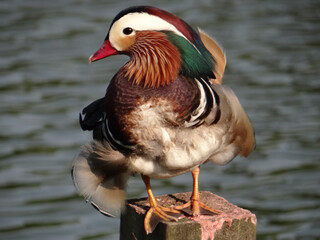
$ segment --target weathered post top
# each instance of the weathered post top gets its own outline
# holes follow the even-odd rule
[[[202,202],[215,209],[221,211],[221,214],[212,216],[203,215],[196,217],[186,217],[176,222],[161,222],[156,228],[152,234],[146,235],[143,224],[146,212],[149,208],[149,202],[147,198],[139,199],[133,199],[128,201],[126,207],[126,211],[121,217],[120,236],[120,240],[206,240],[256,240],[256,216],[249,211],[238,207],[230,203],[225,199],[210,192],[200,192],[200,198]],[[159,204],[164,207],[169,207],[181,205],[190,199],[191,192],[186,193],[180,193],[169,195],[164,195],[156,197]]]

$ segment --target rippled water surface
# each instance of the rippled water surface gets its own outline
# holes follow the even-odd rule
[[[224,82],[234,89],[252,121],[256,132],[257,146],[255,151],[248,159],[240,158],[223,167],[210,164],[203,166],[200,177],[200,190],[209,190],[224,197],[230,201],[255,213],[258,218],[257,239],[320,239],[320,124],[320,33],[320,3],[316,0],[290,1],[255,1],[251,0],[205,1],[153,1],[128,1],[124,2],[103,0],[94,1],[66,0],[45,1],[39,0],[1,0],[0,5],[0,209],[0,239],[119,239],[119,219],[110,219],[100,214],[76,194],[69,174],[72,160],[82,144],[89,140],[92,135],[81,131],[78,122],[78,112],[89,103],[103,95],[109,80],[128,58],[116,56],[88,66],[87,58],[99,47],[114,16],[122,9],[130,5],[151,4],[168,10],[187,20],[193,26],[198,26],[216,38],[224,47],[228,60]],[[192,180],[189,173],[175,178],[151,181],[157,195],[191,190]],[[147,196],[142,182],[138,176],[130,179],[128,197]]]

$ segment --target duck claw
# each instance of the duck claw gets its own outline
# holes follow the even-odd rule
[[[148,234],[152,233],[160,221],[174,221],[176,222],[183,216],[180,211],[174,209],[166,208],[158,206],[152,206],[148,211],[145,217],[144,222],[144,227],[147,234]]]

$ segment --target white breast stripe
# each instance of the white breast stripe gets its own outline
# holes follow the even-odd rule
[[[205,109],[207,102],[207,101],[204,89],[202,85],[199,81],[198,79],[195,79],[196,82],[200,91],[200,101],[199,105],[195,111],[193,112],[189,121],[186,121],[184,125],[187,127],[190,127],[195,125],[199,123],[198,117],[202,114]]]
[[[216,106],[215,94],[214,93],[211,87],[205,80],[201,78],[202,83],[204,83],[207,87],[209,90],[212,97],[213,103],[213,108],[217,107]]]
[[[216,97],[217,97],[211,86],[210,86],[208,82],[203,79],[201,79],[203,84],[204,83],[207,87],[211,95],[212,102],[212,106],[210,110],[209,108],[210,113],[208,114],[204,120],[207,124],[211,124],[216,119],[218,111],[218,105],[217,107]]]
[[[195,126],[196,125],[201,124],[205,121],[207,122],[211,122],[212,120],[212,116],[214,120],[215,116],[215,111],[213,114],[212,110],[213,112],[213,109],[216,109],[216,104],[215,95],[211,87],[205,80],[201,78],[200,80],[196,79],[195,80],[197,84],[200,91],[200,101],[199,105],[195,111],[192,114],[189,120],[184,123],[184,126],[189,127]],[[206,111],[208,111],[212,112],[207,115],[210,119],[202,118],[200,117],[204,114],[208,112]],[[212,108],[208,109],[208,104],[210,104],[211,102],[207,102],[210,100],[212,99]],[[208,98],[208,91],[209,93],[209,99]],[[210,95],[211,95],[211,99],[210,99]]]

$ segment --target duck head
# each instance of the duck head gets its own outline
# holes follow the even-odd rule
[[[167,85],[174,81],[178,74],[185,76],[185,77],[210,79],[215,78],[214,69],[215,62],[214,58],[204,45],[198,33],[183,20],[172,14],[154,7],[142,6],[128,8],[122,11],[114,18],[104,42],[100,49],[89,58],[89,62],[93,62],[112,55],[121,54],[125,54],[129,56],[130,60],[121,70],[127,78],[137,85],[141,84],[145,87],[157,87]]]

